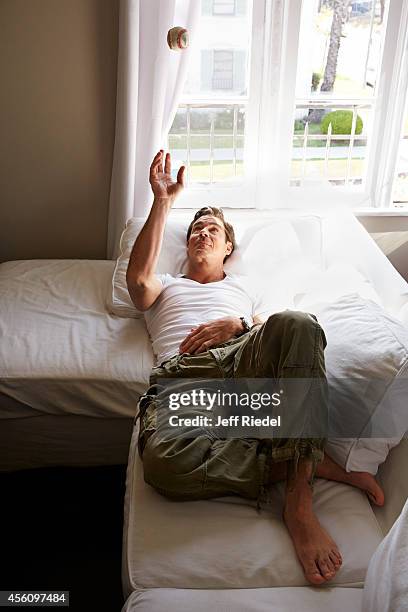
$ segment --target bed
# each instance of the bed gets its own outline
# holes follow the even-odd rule
[[[138,397],[145,390],[153,358],[149,339],[142,321],[119,318],[109,314],[106,306],[114,265],[113,261],[49,260],[9,261],[0,265],[0,293],[2,297],[0,317],[0,471],[50,466],[84,466],[126,464],[129,444]]]
[[[0,471],[59,465],[81,466],[128,463],[124,519],[122,576],[127,612],[217,610],[252,612],[301,610],[360,611],[365,574],[372,555],[397,518],[408,495],[408,480],[403,466],[408,462],[408,441],[402,436],[377,454],[375,463],[382,463],[379,474],[388,503],[374,511],[363,493],[339,483],[317,482],[317,512],[322,521],[336,536],[346,562],[332,587],[318,590],[306,585],[280,518],[282,491],[277,485],[272,505],[258,515],[248,502],[232,498],[179,504],[165,499],[144,483],[142,467],[136,451],[138,429],[135,417],[138,397],[146,390],[154,356],[142,317],[133,311],[125,290],[126,257],[143,220],[131,220],[122,237],[122,252],[117,262],[107,261],[44,260],[8,262],[0,265],[0,292],[3,298],[0,310]],[[402,327],[408,325],[408,286],[351,213],[286,211],[236,213],[228,216],[236,228],[240,247],[230,266],[235,269],[259,270],[261,277],[273,270],[274,285],[279,287],[278,298],[271,306],[272,311],[288,307],[317,312],[322,304],[339,304],[339,298],[351,300],[350,313],[356,298],[370,302],[373,322],[379,306]],[[168,226],[158,272],[181,271],[185,229],[191,214],[176,210]],[[360,448],[348,448],[347,455],[361,459]],[[407,363],[403,339],[399,356]],[[400,364],[389,361],[396,372]]]
[[[400,513],[408,494],[408,480],[405,469],[408,459],[408,440],[404,437],[407,411],[403,404],[404,419],[400,425],[399,437],[376,440],[377,447],[363,438],[350,444],[344,438],[336,441],[342,449],[335,458],[346,467],[354,469],[366,461],[364,469],[377,473],[385,493],[386,503],[382,508],[373,507],[363,492],[343,484],[316,479],[314,508],[322,524],[332,534],[342,553],[344,564],[331,584],[319,589],[307,585],[281,518],[283,487],[279,484],[273,487],[270,504],[265,504],[259,515],[251,502],[237,498],[226,498],[180,503],[164,498],[144,482],[142,465],[137,452],[137,423],[133,431],[127,471],[122,557],[122,581],[126,602],[122,612],[184,612],[209,610],[243,612],[286,612],[290,610],[344,612],[362,612],[365,575],[371,558]],[[258,228],[255,236],[249,230],[250,218],[239,228],[239,214],[232,223],[240,229],[241,250],[239,264],[270,272],[269,278],[273,278],[295,307],[318,313],[325,321],[331,353],[326,350],[327,366],[335,372],[340,362],[348,362],[342,350],[353,342],[361,347],[353,356],[360,364],[393,370],[393,377],[406,379],[408,358],[407,323],[408,285],[398,274],[351,213],[318,213],[312,215],[299,211],[284,211],[271,219],[258,213],[253,221]],[[289,245],[287,234],[280,236],[288,219],[298,238],[296,258],[289,267],[275,256]],[[333,335],[332,322],[348,312],[349,320]],[[177,236],[175,232],[165,249],[174,250]],[[289,270],[294,281],[294,287],[283,284]],[[122,240],[122,256],[126,260],[127,241]],[[354,321],[356,310],[364,314],[363,318]],[[172,259],[179,268],[182,264],[172,253]],[[133,231],[137,233],[141,222],[135,221]],[[118,308],[130,306],[119,300]],[[398,357],[392,364],[391,353]]]

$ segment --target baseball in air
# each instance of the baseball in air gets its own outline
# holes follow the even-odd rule
[[[179,27],[172,27],[168,32],[167,37],[167,41],[168,45],[171,50],[178,51],[183,50],[188,47],[189,43],[189,36],[188,32],[185,28]]]

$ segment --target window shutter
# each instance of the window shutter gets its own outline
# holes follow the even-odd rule
[[[246,55],[245,50],[234,50],[233,75],[233,87],[236,92],[240,94],[244,91],[245,87],[246,60]]]

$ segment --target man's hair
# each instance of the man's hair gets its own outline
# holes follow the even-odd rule
[[[235,235],[234,230],[231,224],[225,220],[223,210],[219,208],[212,206],[205,206],[200,209],[195,213],[194,217],[189,226],[187,232],[187,243],[189,240],[194,223],[202,216],[213,216],[220,219],[222,221],[225,232],[226,238],[226,242],[228,241],[232,243],[232,248],[231,253],[225,256],[224,263],[232,253],[236,247]]]

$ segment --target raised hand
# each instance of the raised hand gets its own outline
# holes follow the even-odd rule
[[[160,150],[154,158],[150,168],[150,174],[149,181],[155,198],[166,199],[175,199],[182,190],[184,186],[184,178],[185,166],[181,166],[178,172],[176,182],[174,182],[171,176],[171,158],[170,153],[166,153],[163,170],[163,161],[164,151]]]

